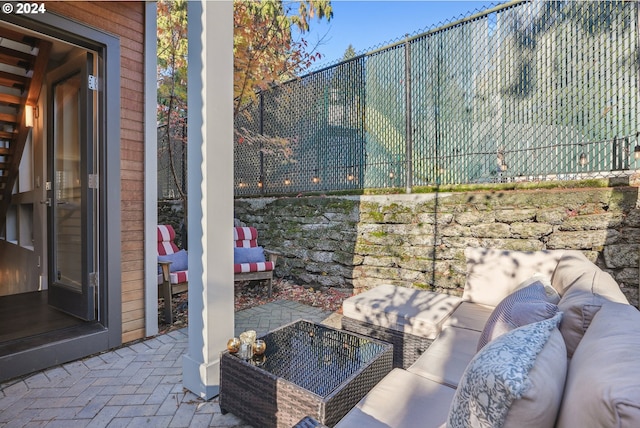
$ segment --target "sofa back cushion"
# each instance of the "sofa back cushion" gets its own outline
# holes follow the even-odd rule
[[[528,428],[553,428],[562,398],[567,368],[566,351],[562,337],[557,328],[561,317],[559,313],[552,318],[524,326],[511,331],[491,342],[475,355],[465,370],[451,405],[447,427],[491,427],[498,426]]]
[[[640,353],[640,335],[637,330],[640,325],[640,313],[634,306],[606,301],[594,317],[589,328],[577,348],[570,363],[562,406],[559,414],[557,426],[561,428],[584,427],[618,427],[623,428],[640,427],[640,383],[638,375],[638,357]]]
[[[560,326],[560,330],[564,338],[567,349],[567,357],[572,359],[575,350],[589,327],[594,316],[600,309],[603,304],[608,301],[602,296],[586,291],[578,289],[568,291],[562,298],[558,306],[563,313],[563,319]]]
[[[623,303],[628,303],[627,299],[621,291],[619,286],[613,278],[589,260],[580,251],[567,251],[559,260],[551,278],[552,285],[558,292],[563,297],[570,289],[574,291],[578,289],[598,294],[604,297],[608,300]]]
[[[465,286],[463,294],[463,300],[478,303],[495,307],[505,297],[515,291],[522,282],[537,273],[551,277],[564,251],[560,250],[537,251],[531,252],[467,247],[465,252],[467,272]]]
[[[567,250],[560,259],[554,271],[551,279],[552,285],[558,292],[561,296],[565,294],[566,290],[574,284],[592,263],[590,262],[582,252],[575,250]]]
[[[552,285],[562,297],[557,306],[564,314],[560,329],[566,343],[568,357],[571,358],[576,348],[589,326],[594,315],[600,308],[604,302],[611,301],[628,305],[628,301],[615,280],[607,273],[603,271],[578,251],[568,251],[561,258],[552,277]]]

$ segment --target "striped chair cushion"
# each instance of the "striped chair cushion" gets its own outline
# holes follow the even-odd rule
[[[258,233],[256,228],[252,227],[234,227],[234,246],[240,248],[249,248],[257,246],[257,241]]]
[[[274,270],[275,263],[270,261],[265,262],[251,263],[234,264],[234,273],[240,273],[259,272],[270,271]]]
[[[173,254],[179,251],[177,245],[173,242],[176,235],[174,230],[171,225],[158,225],[157,228],[158,255],[165,256],[163,255]]]
[[[176,271],[178,272],[174,272],[170,273],[170,281],[172,284],[176,284],[186,282],[188,281],[188,271]]]
[[[167,224],[167,225],[157,225],[158,256],[162,256],[171,255],[179,252],[177,245],[173,242],[176,235],[175,231],[172,226]],[[176,284],[182,283],[188,281],[188,270],[180,270],[182,271],[170,272],[170,284]],[[158,274],[158,285],[162,284],[163,280],[162,274]]]

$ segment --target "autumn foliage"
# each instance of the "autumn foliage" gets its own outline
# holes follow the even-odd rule
[[[234,115],[240,114],[256,101],[258,92],[299,76],[320,58],[320,54],[302,37],[295,37],[291,28],[298,28],[297,33],[303,35],[308,31],[312,20],[330,20],[333,15],[330,0],[299,0],[293,1],[271,0],[234,0]],[[158,102],[157,120],[160,138],[163,142],[161,150],[168,150],[169,169],[180,199],[187,201],[180,177],[182,165],[176,166],[176,161],[183,152],[187,139],[186,131],[187,115],[187,0],[159,0],[157,4]],[[258,139],[264,151],[269,146],[286,152],[287,139],[274,136],[265,136],[236,129],[236,142],[256,143]]]
[[[330,20],[333,15],[330,0],[308,0],[284,2],[280,0],[234,0],[234,114],[238,112],[255,101],[257,92],[291,79],[310,67],[314,61],[320,59],[320,54],[302,38],[295,40],[292,34],[292,27],[296,27],[302,35],[309,30],[309,23],[314,19],[325,19]]]
[[[187,2],[183,0],[162,0],[157,3],[157,54],[158,58],[157,87],[157,117],[159,133],[159,139],[164,142],[159,150],[167,152],[168,167],[178,198],[186,203],[186,197],[182,175],[181,164],[176,165],[177,161],[182,158],[186,144],[187,98]]]

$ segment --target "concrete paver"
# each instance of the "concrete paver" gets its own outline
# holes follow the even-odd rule
[[[0,428],[20,427],[67,428],[80,427],[87,428],[187,427],[252,428],[243,421],[232,414],[221,415],[218,398],[206,401],[182,388],[182,358],[188,346],[187,328],[184,328],[108,352],[55,367],[0,384]],[[300,318],[340,328],[340,315],[291,301],[280,300],[235,313],[235,336],[248,329],[256,330],[258,336]]]

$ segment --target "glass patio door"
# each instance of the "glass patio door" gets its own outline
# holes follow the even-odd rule
[[[96,319],[96,284],[92,281],[95,262],[94,239],[95,190],[94,159],[93,92],[87,87],[92,69],[92,55],[88,53],[82,55],[48,74],[49,87],[48,99],[49,111],[48,147],[49,157],[49,176],[47,187],[49,210],[48,228],[50,256],[48,293],[49,305],[88,321]]]

